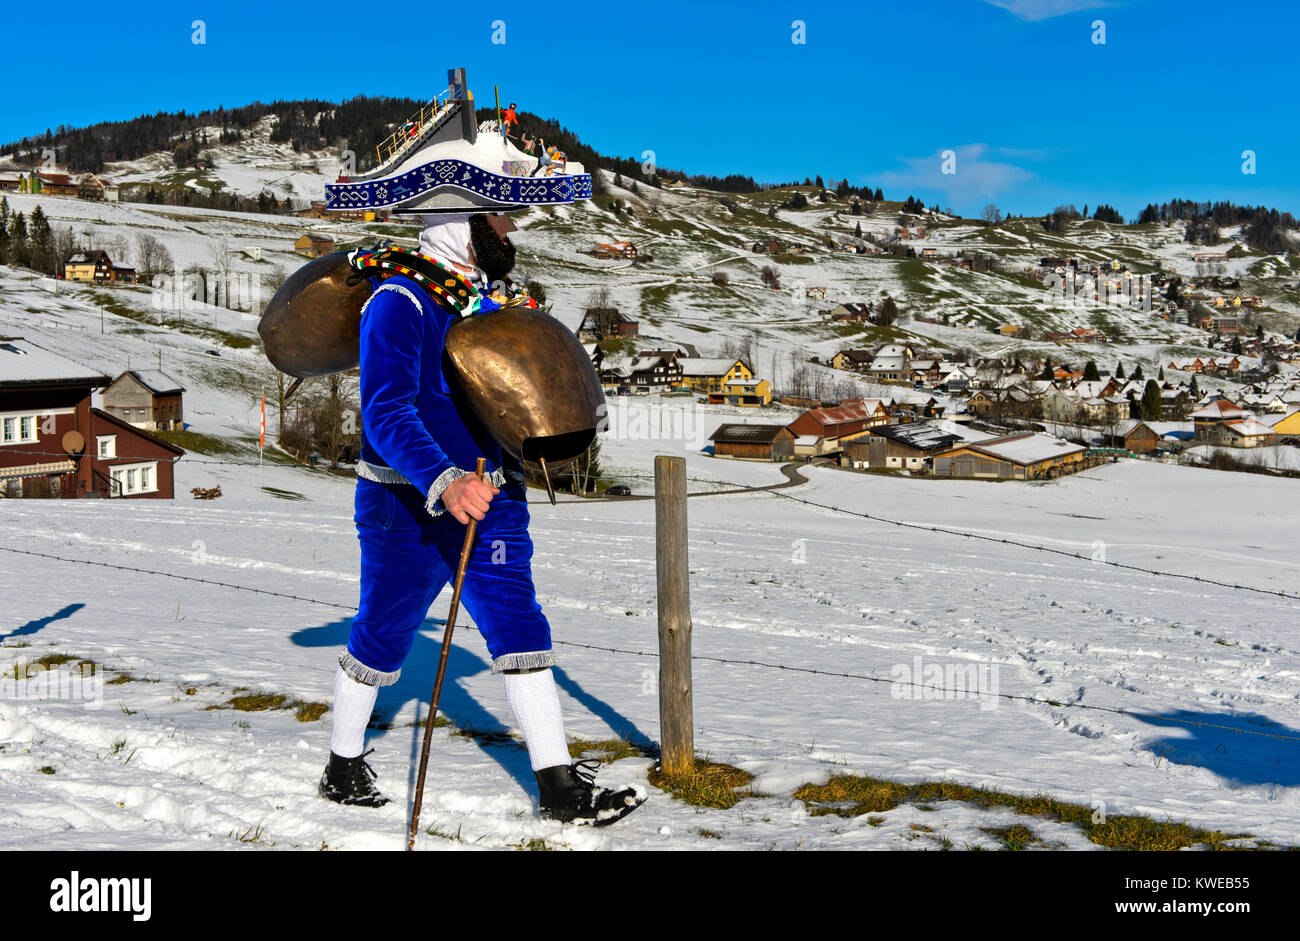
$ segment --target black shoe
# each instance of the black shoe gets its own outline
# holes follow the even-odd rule
[[[343,758],[331,752],[328,764],[320,781],[319,792],[322,797],[341,804],[371,807],[381,807],[390,801],[380,793],[373,783],[377,775],[364,759],[375,750],[372,749],[355,758]]]
[[[540,814],[542,818],[580,825],[603,826],[611,824],[630,813],[646,800],[645,792],[637,786],[627,786],[614,790],[596,787],[594,781],[599,761],[585,760],[569,765],[552,766],[535,772],[540,792]]]

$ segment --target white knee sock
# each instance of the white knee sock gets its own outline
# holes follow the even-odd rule
[[[504,674],[507,701],[523,734],[529,753],[531,765],[534,771],[563,764],[567,765],[571,761],[565,736],[558,694],[551,669],[547,668],[529,673]]]
[[[332,715],[331,751],[340,757],[354,758],[362,754],[366,727],[370,719],[377,696],[378,688],[360,683],[350,677],[340,667],[336,674]]]

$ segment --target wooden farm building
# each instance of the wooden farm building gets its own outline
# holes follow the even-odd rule
[[[122,373],[102,393],[103,411],[136,427],[151,430],[168,430],[179,429],[183,426],[182,385],[161,370],[134,370]]]
[[[1051,478],[1083,469],[1086,449],[1082,446],[1040,433],[1028,432],[1022,434],[957,445],[933,456],[934,475],[942,477],[1005,479],[1034,479]]]
[[[794,434],[785,426],[777,424],[757,424],[727,423],[720,426],[709,438],[714,447],[714,456],[752,460],[773,461],[790,460],[793,456]]]

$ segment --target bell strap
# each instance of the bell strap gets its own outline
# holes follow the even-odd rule
[[[381,249],[369,251],[358,251],[350,255],[351,266],[359,273],[365,273],[372,269],[379,269],[406,276],[422,286],[438,304],[455,316],[462,318],[480,296],[479,291],[460,274],[446,267],[434,259],[415,251],[397,246],[388,246]]]

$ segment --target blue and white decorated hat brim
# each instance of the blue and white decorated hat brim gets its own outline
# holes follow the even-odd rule
[[[510,175],[491,172],[457,159],[440,159],[395,176],[355,183],[326,184],[326,210],[349,211],[383,209],[426,212],[480,210],[506,210],[535,205],[551,205],[571,203],[591,196],[591,175],[558,174],[547,176]]]
[[[326,209],[336,211],[381,210],[428,213],[479,211],[508,211],[532,205],[559,205],[591,197],[591,178],[577,162],[569,162],[562,173],[558,166],[550,166],[551,173],[531,176],[538,165],[538,158],[527,154],[494,134],[482,133],[474,143],[464,140],[448,140],[424,147],[404,160],[392,173],[376,179],[326,185]]]

